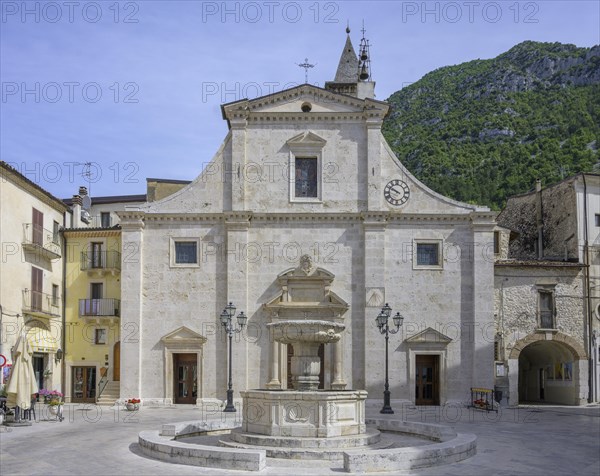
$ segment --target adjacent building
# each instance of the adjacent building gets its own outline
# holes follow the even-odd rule
[[[33,351],[33,365],[39,389],[60,389],[62,376],[61,361],[63,354],[63,296],[64,250],[60,230],[64,225],[68,208],[64,203],[30,180],[6,162],[0,161],[0,241],[1,251],[0,274],[0,352],[8,362],[2,373],[1,382],[5,384],[12,361],[11,351],[19,335],[25,334]]]
[[[579,174],[543,189],[537,182],[535,191],[510,198],[497,220],[502,227],[497,230],[499,242],[495,271],[497,341],[496,346],[496,382],[498,386],[507,389],[510,403],[538,402],[572,404],[580,404],[599,400],[600,352],[598,339],[600,323],[600,174]]]

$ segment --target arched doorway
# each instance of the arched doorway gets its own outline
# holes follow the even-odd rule
[[[587,370],[587,363],[584,350],[574,339],[558,332],[551,340],[545,334],[533,334],[515,343],[509,359],[509,380],[511,400],[520,403],[544,403],[574,405],[581,404],[587,392],[586,378]]]

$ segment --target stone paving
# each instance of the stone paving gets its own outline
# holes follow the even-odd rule
[[[32,426],[14,428],[0,427],[0,475],[198,475],[257,474],[252,472],[219,470],[172,464],[149,459],[141,455],[136,441],[139,431],[157,429],[164,423],[205,418],[212,420],[239,418],[239,414],[203,414],[202,410],[191,406],[176,406],[168,408],[143,408],[138,412],[127,412],[121,409],[91,405],[66,404],[64,422],[52,421],[43,405],[37,405],[37,420]],[[472,433],[478,435],[478,454],[470,459],[454,464],[415,471],[406,474],[474,476],[491,475],[600,475],[600,405],[590,405],[583,407],[549,406],[523,406],[516,408],[501,408],[498,414],[453,406],[443,407],[395,407],[396,413],[392,418],[451,425],[457,432]],[[321,463],[269,460],[268,468],[260,473],[267,475],[298,475],[345,474],[338,468],[329,468]],[[367,417],[381,417],[377,407],[367,406]]]

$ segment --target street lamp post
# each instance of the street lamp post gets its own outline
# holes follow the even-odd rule
[[[385,383],[383,408],[381,409],[380,413],[385,414],[393,414],[394,412],[390,405],[390,398],[388,368],[388,348],[389,334],[393,334],[397,333],[402,325],[404,319],[398,311],[393,318],[394,324],[396,328],[395,330],[390,330],[388,320],[393,309],[386,303],[376,318],[376,323],[381,334],[385,335]]]
[[[225,308],[220,315],[220,320],[229,338],[229,352],[228,379],[227,402],[226,406],[222,412],[236,412],[233,402],[232,373],[232,339],[234,334],[241,332],[247,321],[247,317],[242,310],[237,316],[237,322],[239,327],[236,327],[233,322],[233,318],[235,314],[236,308],[230,301],[229,303]]]

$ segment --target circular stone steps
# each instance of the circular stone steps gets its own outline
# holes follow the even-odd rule
[[[325,438],[295,437],[289,437],[253,434],[244,432],[239,429],[232,430],[230,434],[219,441],[219,445],[223,447],[246,449],[258,449],[265,450],[267,457],[297,460],[342,460],[344,452],[350,449],[383,449],[390,447],[390,443],[381,443],[381,433],[375,428],[369,427],[364,434]]]

